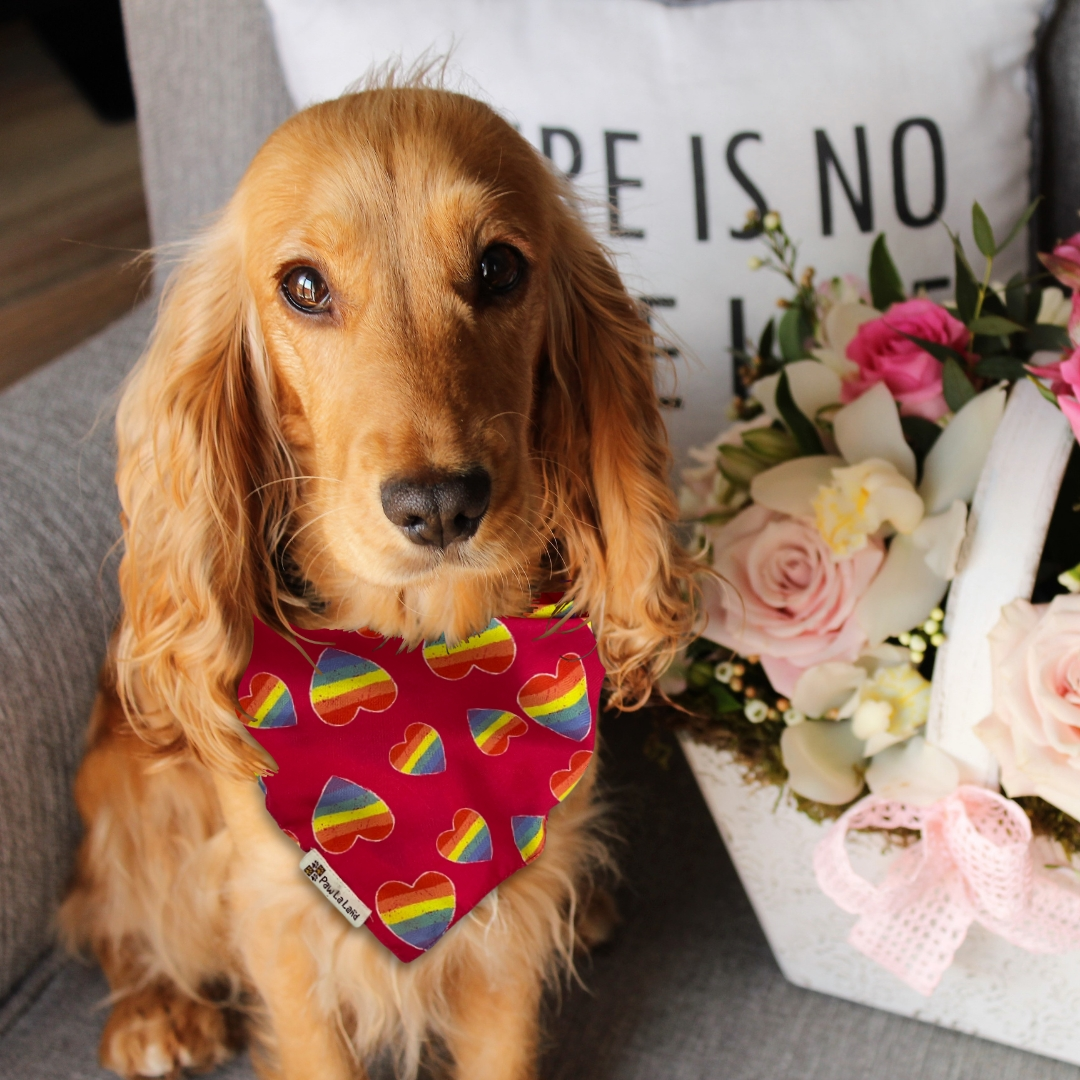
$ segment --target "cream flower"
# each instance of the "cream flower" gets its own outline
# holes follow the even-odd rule
[[[851,702],[841,714],[851,715],[853,734],[866,741],[865,756],[873,756],[889,746],[909,738],[926,723],[929,712],[931,684],[909,662],[890,666],[882,666],[862,684]]]
[[[881,317],[881,313],[866,304],[854,300],[845,292],[845,299],[829,307],[820,325],[821,345],[811,350],[811,354],[840,378],[844,379],[858,373],[858,365],[846,357],[846,350],[862,324]]]
[[[961,779],[960,770],[950,755],[927,742],[923,736],[916,735],[904,743],[890,747],[874,756],[865,774],[866,782],[874,795],[921,805],[929,805],[949,794],[957,787]]]
[[[1056,287],[1050,287],[1043,290],[1040,300],[1040,305],[1036,320],[1036,323],[1068,327],[1072,306],[1070,299],[1066,298],[1062,290]]]
[[[863,743],[851,732],[851,722],[807,721],[786,727],[781,737],[781,751],[791,790],[805,798],[829,805],[843,805],[855,799],[862,790],[864,782],[861,767],[863,763]]]
[[[847,558],[865,546],[869,538],[887,522],[903,535],[912,533],[923,517],[923,503],[910,480],[903,477],[892,463],[876,458],[869,458],[856,465],[831,469],[832,483],[819,488],[812,501],[817,527],[837,559]]]

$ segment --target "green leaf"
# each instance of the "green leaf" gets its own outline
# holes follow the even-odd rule
[[[1021,215],[997,250],[1000,252],[1009,246],[1023,228],[1026,226],[1042,199],[1041,194],[1033,200]]]
[[[898,331],[904,337],[916,344],[936,359],[943,363],[950,359],[962,364],[966,364],[967,359],[963,354],[948,346],[919,337]]]
[[[991,336],[1007,336],[1024,329],[1021,325],[1007,318],[997,315],[982,315],[970,323],[969,328],[973,333]]]
[[[884,312],[892,303],[903,302],[906,298],[902,280],[889,252],[884,233],[880,233],[876,239],[871,250],[869,269],[869,281],[873,305],[879,311]]]
[[[1048,387],[1037,378],[1029,373],[1028,378],[1036,387],[1044,398],[1056,406],[1059,407],[1056,397]]]
[[[917,479],[921,480],[922,469],[924,460],[943,430],[939,425],[923,417],[917,416],[900,416],[900,422],[905,440],[914,451],[919,475]]]
[[[743,705],[725,686],[714,679],[710,688],[718,714],[742,711]]]
[[[777,409],[795,440],[803,456],[824,454],[824,447],[819,433],[814,425],[801,411],[795,403],[791,393],[786,371],[782,371],[777,385],[775,399]]]
[[[985,213],[977,201],[973,203],[972,214],[972,226],[975,242],[981,253],[988,259],[992,259],[996,255],[997,250],[991,225]]]
[[[979,361],[974,368],[975,374],[982,378],[996,381],[1001,380],[1015,381],[1024,377],[1027,373],[1023,362],[1015,357],[1002,355],[990,357]]]
[[[773,319],[769,319],[761,334],[758,345],[758,356],[763,360],[773,360],[773,346],[775,334],[775,323]]]
[[[1022,272],[1017,272],[1009,281],[1006,287],[1006,315],[1015,322],[1022,324],[1027,323],[1027,299],[1026,278]]]
[[[917,459],[922,460],[933,446],[943,429],[937,424],[932,421],[920,416],[901,416],[900,421],[904,436],[906,440],[915,452]]]
[[[1055,351],[1067,348],[1071,345],[1067,328],[1049,324],[1036,324],[1025,334],[1024,345],[1032,352],[1045,350],[1050,351]]]
[[[780,321],[777,336],[782,358],[786,362],[802,359],[807,357],[805,346],[805,321],[800,310],[796,305],[792,305],[785,312]]]
[[[957,412],[976,395],[975,389],[960,364],[951,357],[944,362],[942,374],[944,396],[947,404],[953,412]]]
[[[955,259],[956,290],[955,295],[958,313],[962,321],[966,324],[973,318],[978,302],[979,286],[972,272],[957,238],[955,242]]]

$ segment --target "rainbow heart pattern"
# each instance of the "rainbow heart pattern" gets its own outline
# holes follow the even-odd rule
[[[515,843],[523,860],[527,864],[535,860],[541,853],[544,847],[546,839],[546,817],[541,815],[522,815],[511,817],[512,830]]]
[[[555,797],[561,802],[566,799],[581,779],[587,769],[592,757],[592,751],[576,751],[571,757],[568,768],[564,770],[558,770],[550,777],[550,789]]]
[[[438,732],[432,727],[423,723],[412,723],[405,729],[404,740],[391,748],[389,756],[392,767],[400,773],[417,776],[438,774],[446,770],[446,758],[442,740]]]
[[[375,898],[376,910],[383,924],[398,938],[421,951],[427,950],[439,940],[452,922],[456,906],[456,897],[453,882],[444,874],[433,870],[420,875],[412,885],[398,881],[387,881],[378,888]]]
[[[327,648],[320,655],[311,681],[310,696],[312,706],[320,719],[331,726],[340,726],[350,723],[360,711],[381,712],[389,708],[397,698],[397,687],[389,673],[372,661],[335,648]]]
[[[266,729],[289,727],[297,724],[297,715],[290,691],[282,679],[268,672],[260,672],[251,677],[248,695],[239,699],[239,704],[243,714],[241,718],[246,725],[253,728]]]
[[[526,722],[512,712],[495,709],[468,709],[467,716],[470,730],[477,747],[487,756],[499,756],[506,752],[510,739],[523,735],[528,731]]]
[[[341,854],[351,849],[357,839],[375,842],[385,840],[393,830],[395,822],[394,816],[387,804],[374,792],[353,782],[337,776],[332,776],[325,784],[312,816],[312,826],[316,841],[327,852]]]
[[[491,835],[485,819],[476,811],[466,808],[462,808],[455,812],[451,828],[437,836],[436,847],[440,854],[450,862],[465,864],[490,861],[493,853]]]
[[[431,642],[424,641],[423,653],[424,659],[431,671],[438,676],[450,680],[460,680],[470,673],[473,667],[490,674],[500,674],[508,670],[514,660],[516,653],[515,641],[508,628],[499,619],[493,619],[481,633],[474,635],[455,645],[447,646],[444,635]]]
[[[518,701],[526,715],[539,724],[558,734],[579,742],[589,734],[592,722],[591,706],[588,699],[586,675],[584,665],[579,657],[572,655],[559,658],[555,675],[540,673],[529,679],[519,691]]]

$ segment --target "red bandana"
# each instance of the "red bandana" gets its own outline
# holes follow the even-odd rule
[[[566,798],[588,767],[595,741],[595,721],[603,673],[590,627],[577,617],[555,628],[547,608],[530,617],[495,620],[481,633],[449,648],[442,637],[410,652],[370,631],[297,631],[310,663],[290,643],[256,619],[252,657],[240,683],[242,718],[280,768],[263,782],[267,809],[279,826],[307,852],[300,866],[355,927],[363,924],[402,961],[409,962],[426,951],[498,884],[542,853],[549,809]]]

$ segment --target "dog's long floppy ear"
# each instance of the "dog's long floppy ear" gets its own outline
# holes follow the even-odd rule
[[[545,363],[541,370],[537,425],[549,520],[563,551],[578,606],[591,612],[612,691],[611,703],[624,709],[642,705],[675,652],[691,636],[697,590],[693,575],[700,569],[681,548],[673,531],[678,509],[669,484],[670,455],[654,383],[655,338],[638,305],[627,293],[609,257],[576,216],[566,214],[556,246]]]
[[[266,771],[264,756],[246,735],[235,713],[235,684],[250,650],[252,614],[281,625],[284,621],[277,554],[288,526],[296,493],[296,472],[277,423],[275,385],[243,274],[236,231],[227,216],[198,242],[168,284],[150,345],[128,382],[118,410],[118,485],[122,507],[125,550],[119,574],[125,612],[115,649],[119,690],[137,733],[167,750],[187,744],[210,767],[247,776]]]

